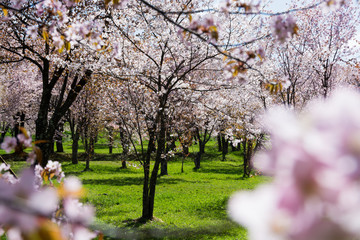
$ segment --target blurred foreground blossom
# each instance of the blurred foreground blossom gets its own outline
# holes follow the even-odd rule
[[[61,240],[65,239],[78,240],[84,240],[96,238],[97,234],[88,229],[94,217],[95,211],[93,207],[80,202],[78,198],[82,197],[84,192],[81,181],[75,177],[70,177],[62,181],[65,176],[63,171],[59,162],[49,160],[47,165],[43,168],[38,164],[22,172],[21,177],[17,177],[8,164],[4,163],[0,164],[0,237],[6,234],[6,239],[13,240],[29,239],[44,240]],[[9,152],[14,149],[24,149],[31,146],[31,137],[20,134],[16,137],[12,138],[8,137],[1,147]],[[29,157],[35,159],[31,154],[36,154],[36,152],[31,152]],[[53,177],[57,179],[57,184],[52,181]]]
[[[255,163],[257,168],[267,174],[273,175],[274,179],[272,183],[260,187],[252,192],[241,192],[234,195],[229,202],[228,211],[232,219],[248,228],[250,240],[274,239],[279,240],[283,239],[306,240],[352,239],[360,237],[360,111],[360,93],[348,90],[336,91],[328,100],[319,100],[310,104],[304,113],[299,114],[283,109],[273,109],[265,118],[266,127],[271,137],[271,149],[256,156]]]

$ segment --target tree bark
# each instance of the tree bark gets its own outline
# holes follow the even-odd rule
[[[202,137],[201,137],[199,128],[196,131],[196,135],[194,136],[197,136],[199,147],[199,151],[196,156],[194,160],[195,167],[194,168],[194,169],[198,169],[200,168],[200,164],[202,156],[205,152],[205,146],[207,142],[210,138],[210,135],[208,139],[207,136],[208,131],[206,128]]]
[[[167,166],[168,160],[168,156],[165,156],[167,157],[161,159],[161,163],[160,176],[168,175],[168,170]]]
[[[206,143],[199,138],[199,151],[196,156],[194,160],[195,167],[193,168],[198,169],[200,168],[200,164],[202,156],[205,152],[205,145]]]
[[[76,130],[74,134],[72,134],[72,163],[74,164],[78,164],[78,143],[80,135],[79,131]]]
[[[159,109],[160,109],[156,117],[155,125],[153,127],[151,131],[147,153],[147,158],[148,162],[146,162],[146,168],[144,167],[148,171],[145,175],[144,180],[144,190],[148,190],[147,194],[143,192],[143,196],[146,197],[146,201],[143,197],[143,214],[141,218],[144,221],[152,220],[154,213],[154,204],[156,188],[157,179],[160,165],[161,161],[161,157],[165,151],[166,137],[166,123],[164,113],[164,107],[168,96],[164,96],[159,99],[160,104]],[[156,123],[160,123],[160,130],[156,138],[157,142],[157,146],[154,166],[151,173],[150,180],[149,180],[150,162],[151,153],[155,148],[154,142],[156,129]],[[145,186],[145,182],[149,183],[148,187]]]
[[[251,160],[253,153],[254,148],[253,144],[254,144],[253,140],[245,138],[243,142],[242,141],[243,149],[243,177],[249,177],[251,173],[252,167]]]
[[[42,73],[43,77],[43,91],[41,99],[40,104],[38,115],[36,122],[36,140],[41,140],[46,141],[39,144],[38,145],[42,152],[42,158],[41,165],[44,167],[47,163],[52,149],[53,151],[53,139],[57,128],[60,121],[75,100],[78,94],[92,75],[92,71],[87,70],[82,78],[78,82],[78,76],[74,77],[71,87],[72,91],[70,91],[65,100],[63,98],[65,93],[65,89],[67,80],[67,76],[65,77],[62,90],[60,93],[60,95],[58,103],[54,110],[52,117],[48,120],[49,109],[51,97],[52,96],[51,92],[54,86],[64,71],[64,68],[56,69],[50,82],[49,81],[49,62],[46,60],[44,60],[44,68]]]
[[[109,141],[108,145],[109,149],[109,154],[112,154],[113,152],[113,129],[111,128],[108,129],[109,135]]]
[[[122,167],[120,168],[127,168],[126,164],[126,160],[129,150],[129,140],[126,134],[126,132],[121,126],[120,128],[120,140],[123,151],[122,154],[124,159],[122,161]]]
[[[57,139],[56,142],[56,152],[64,152],[63,143],[61,135],[59,138],[61,139]]]
[[[157,180],[159,168],[162,158],[161,157],[165,150],[166,136],[166,132],[165,119],[163,107],[162,105],[161,108],[159,115],[160,115],[160,131],[159,135],[157,139],[157,144],[158,146],[156,152],[155,163],[151,174],[149,186],[149,217],[150,215],[153,220],[154,204]]]
[[[225,139],[225,136],[222,136],[221,140],[222,144],[222,161],[225,161],[226,159],[226,154],[228,154],[228,147],[229,143],[228,140]]]
[[[222,138],[222,134],[219,132],[217,136],[218,150],[220,152],[222,152],[223,148],[222,147],[222,140],[221,142]]]
[[[148,147],[144,161],[143,169],[144,171],[143,192],[143,206],[141,220],[145,222],[152,219],[149,202],[149,188],[150,168],[151,152],[152,154],[154,147],[155,149],[154,142],[155,139],[154,132],[150,131],[149,135],[149,140]]]

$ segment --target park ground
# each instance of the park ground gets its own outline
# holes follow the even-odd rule
[[[77,165],[71,164],[71,142],[64,142],[65,152],[53,155],[53,159],[61,162],[66,176],[78,176],[82,181],[87,193],[83,201],[92,204],[96,209],[96,218],[91,228],[97,229],[104,233],[104,239],[241,239],[247,239],[246,230],[229,219],[227,213],[227,203],[230,196],[238,190],[250,190],[263,183],[271,180],[267,177],[255,174],[249,178],[242,178],[242,159],[240,151],[229,152],[225,161],[221,161],[221,153],[217,151],[216,141],[211,141],[207,144],[206,153],[203,159],[199,170],[194,170],[193,156],[197,149],[197,145],[190,147],[190,154],[184,161],[184,172],[181,173],[182,157],[176,156],[168,165],[169,175],[160,177],[157,184],[154,215],[156,219],[145,224],[140,224],[135,220],[141,216],[142,187],[143,171],[141,165],[137,162],[129,160],[126,169],[121,169],[121,150],[115,148],[113,154],[109,155],[106,144],[100,138],[95,151],[95,160],[90,163],[91,171],[84,172],[85,162],[81,161]],[[26,166],[26,162],[13,161],[11,157],[7,159],[15,171],[19,171],[22,167]],[[81,144],[79,153],[83,152]]]

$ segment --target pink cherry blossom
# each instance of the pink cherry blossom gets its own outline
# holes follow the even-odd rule
[[[3,143],[1,144],[1,148],[7,152],[8,153],[12,150],[17,146],[17,139],[14,137],[12,137],[6,136],[4,139]]]
[[[23,145],[23,147],[28,148],[26,147],[31,147],[32,145],[32,139],[29,137],[27,137],[23,134],[18,134],[17,137],[17,141],[18,139],[19,143]]]
[[[360,123],[360,113],[357,109],[360,102],[360,93],[352,91],[342,90],[335,93],[326,102],[322,99],[311,103],[303,113],[297,114],[289,110],[278,110],[267,115],[266,122],[267,129],[271,136],[271,149],[258,155],[256,159],[257,166],[265,173],[274,175],[273,183],[257,189],[253,192],[244,192],[233,196],[229,203],[229,214],[235,221],[249,228],[250,239],[290,239],[299,240],[352,239],[360,236],[359,225],[357,219],[360,212],[360,195],[357,189],[360,184]]]
[[[290,15],[285,18],[281,15],[277,15],[279,16],[274,17],[271,23],[271,30],[273,35],[278,41],[283,42],[287,39],[292,35],[296,34],[297,30],[297,26],[295,21],[294,20],[291,15]]]

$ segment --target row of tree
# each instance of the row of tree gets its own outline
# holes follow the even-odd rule
[[[108,7],[109,1],[63,1],[30,1],[21,1],[22,7],[17,9],[7,1],[2,1],[4,18],[0,25],[0,59],[2,75],[1,116],[2,137],[10,128],[17,129],[18,124],[34,131],[43,154],[41,164],[45,166],[51,153],[56,136],[60,136],[64,123],[69,121],[73,142],[73,163],[77,162],[77,143],[82,132],[89,160],[93,154],[96,135],[101,128],[108,129],[110,139],[115,131],[119,131],[124,151],[133,151],[137,160],[142,164],[144,172],[142,221],[153,219],[154,199],[158,173],[167,174],[166,162],[173,153],[175,140],[180,142],[182,151],[186,156],[188,147],[196,140],[200,150],[195,158],[195,168],[199,168],[205,145],[212,135],[222,134],[222,151],[225,158],[228,141],[235,145],[241,144],[244,155],[244,174],[250,175],[252,155],[261,145],[266,136],[257,118],[268,108],[279,103],[299,110],[310,100],[320,95],[326,98],[334,87],[352,81],[357,83],[358,64],[350,59],[356,50],[348,43],[353,39],[359,19],[357,10],[349,3],[336,11],[321,12],[316,2],[305,10],[294,12],[298,24],[286,24],[285,35],[292,33],[294,37],[288,42],[276,35],[280,23],[287,23],[278,14],[255,12],[249,14],[246,4],[222,11],[214,10],[214,1],[163,1],[160,8],[156,2],[138,1],[112,1],[118,8]],[[271,20],[274,26],[263,24]],[[280,39],[285,42],[280,45],[276,42]],[[216,27],[221,21],[221,31]],[[63,9],[66,5],[66,15]]]

